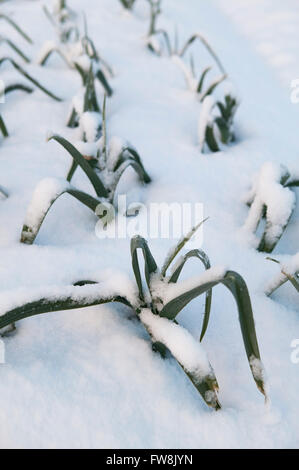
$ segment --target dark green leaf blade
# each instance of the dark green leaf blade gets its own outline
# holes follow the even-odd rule
[[[150,279],[151,275],[157,273],[158,269],[157,265],[151,253],[147,243],[145,239],[138,235],[131,239],[131,249],[132,265],[135,277],[138,287],[140,299],[144,301],[143,289],[138,259],[138,255],[137,250],[141,249],[143,254],[145,265],[145,275],[148,286],[150,290]]]
[[[5,58],[0,59],[0,66],[5,62],[7,61],[11,63],[16,70],[31,82],[38,88],[46,94],[56,101],[60,102],[63,100],[54,94],[44,87],[36,80],[30,75],[19,65],[12,59],[8,57],[3,57]]]
[[[74,295],[59,295],[53,298],[41,298],[35,301],[27,303],[21,306],[4,313],[0,312],[0,330],[11,324],[29,317],[46,313],[82,308],[99,305],[112,302],[118,302],[123,303],[126,305],[130,305],[126,299],[121,297],[102,297],[100,293],[98,285],[95,285],[95,294],[91,296],[90,293],[90,285],[86,296],[83,295],[84,291],[80,292],[79,300],[77,292],[80,289],[84,289],[84,287],[74,287]]]
[[[179,312],[190,302],[195,298],[200,295],[211,289],[220,283],[224,284],[230,290],[234,297],[237,304],[242,335],[245,348],[250,367],[255,381],[259,390],[266,395],[263,377],[256,372],[256,366],[255,361],[260,361],[260,354],[256,334],[254,320],[250,298],[246,284],[242,277],[238,273],[228,270],[223,278],[204,283],[188,291],[173,299],[164,306],[159,315],[169,319],[174,320]]]
[[[21,243],[29,244],[33,243],[40,229],[43,222],[52,206],[59,197],[66,193],[69,194],[78,200],[94,212],[100,203],[100,201],[93,197],[88,194],[78,190],[70,186],[66,185],[65,187],[62,187],[60,191],[55,191],[53,195],[49,199],[47,207],[43,207],[43,208],[39,214],[36,214],[34,224],[26,221],[26,219],[22,229],[21,238]],[[40,183],[40,188],[42,188],[43,180]]]
[[[210,269],[211,265],[208,257],[205,252],[201,250],[196,249],[188,252],[182,259],[182,260],[177,267],[170,277],[169,283],[175,283],[177,282],[182,270],[189,259],[193,257],[198,258],[203,264],[206,270]],[[203,324],[200,338],[200,342],[203,339],[207,329],[209,321],[211,308],[212,298],[212,288],[206,291],[205,307]]]
[[[22,36],[28,43],[32,44],[33,42],[31,38],[19,27],[17,23],[12,20],[9,16],[2,14],[0,14],[0,19],[4,19],[6,21]]]

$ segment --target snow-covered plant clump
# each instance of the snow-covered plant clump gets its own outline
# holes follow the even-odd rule
[[[43,47],[39,55],[38,62],[41,65],[45,65],[53,53],[57,53],[69,67],[78,71],[82,79],[84,88],[88,81],[91,69],[95,79],[97,79],[103,87],[108,96],[112,96],[112,89],[109,84],[105,74],[113,75],[111,69],[107,63],[99,55],[92,40],[88,35],[86,23],[85,25],[85,33],[81,35],[79,28],[73,20],[75,14],[66,7],[65,2],[60,2],[64,5],[61,10],[59,1],[51,16],[46,8],[47,15],[57,27],[58,31],[58,42],[52,41],[48,41]]]
[[[27,63],[31,62],[27,55],[23,52],[19,46],[9,38],[4,36],[0,36],[0,44],[5,44],[20,57]]]
[[[180,326],[177,320],[177,316],[187,304],[200,295],[206,294],[205,313],[201,338],[202,340],[209,322],[212,298],[212,289],[220,283],[228,288],[235,298],[239,313],[239,319],[246,353],[253,377],[259,390],[265,395],[264,374],[260,356],[250,298],[246,284],[240,275],[223,267],[211,268],[207,255],[199,250],[193,250],[188,252],[173,264],[174,260],[198,227],[195,227],[167,256],[162,268],[159,269],[145,239],[139,236],[134,237],[131,241],[132,266],[137,286],[134,294],[130,288],[127,294],[122,284],[109,281],[99,283],[95,280],[77,281],[73,287],[68,286],[57,294],[47,297],[46,291],[40,299],[35,296],[23,306],[11,307],[0,313],[0,329],[27,317],[48,312],[79,308],[111,302],[120,302],[132,308],[147,331],[152,341],[154,350],[160,353],[164,359],[169,351],[177,361],[208,405],[216,410],[221,407],[217,394],[219,388],[214,371],[200,342],[196,341],[190,332]],[[191,279],[179,282],[179,278],[186,263],[191,258],[199,259],[206,269],[204,273]],[[139,250],[143,254],[145,270],[145,282],[143,282],[138,259]],[[46,211],[50,194],[43,197],[43,210]],[[56,194],[65,189],[62,182],[62,188],[54,185]],[[168,271],[172,265],[173,269],[169,275]],[[53,184],[48,182],[49,187]]]
[[[280,262],[271,258],[267,258],[280,265],[281,270],[280,273],[275,276],[268,285],[266,289],[265,294],[269,296],[276,291],[276,290],[287,282],[290,281],[297,291],[299,292],[299,252],[286,262],[281,264]]]
[[[258,251],[271,253],[280,239],[287,226],[295,207],[296,199],[296,194],[289,188],[299,186],[299,180],[291,176],[289,172],[284,166],[275,164],[271,162],[266,162],[255,179],[251,190],[247,196],[246,202],[250,208],[248,216],[244,226],[245,230],[255,234],[263,217],[265,220],[265,228],[258,246]]]
[[[239,103],[235,95],[231,93],[226,93],[223,101],[217,100],[209,94],[204,97],[199,117],[198,130],[199,143],[201,152],[209,151],[213,152],[217,152],[221,150],[223,146],[233,142],[235,138],[234,131],[234,119]]]
[[[74,160],[66,180],[52,179],[46,178],[40,182],[35,191],[27,212],[21,235],[21,242],[28,244],[33,243],[48,212],[56,200],[65,193],[71,195],[95,213],[101,218],[105,216],[109,207],[114,204],[114,198],[118,183],[126,170],[130,167],[134,169],[138,175],[141,182],[146,184],[152,181],[144,168],[140,157],[136,150],[129,144],[115,137],[107,143],[105,131],[103,135],[98,141],[92,143],[80,141],[73,145],[61,136],[55,135],[49,138],[55,140],[65,148]],[[70,184],[72,178],[78,166],[83,170],[93,187],[97,196],[94,196],[79,190]]]
[[[31,38],[29,36],[17,23],[13,21],[11,17],[6,15],[2,13],[0,13],[0,21],[3,20],[7,23],[16,31],[22,36],[24,40],[25,40],[30,44],[34,43],[33,42]]]
[[[68,127],[75,128],[79,126],[81,129],[82,140],[95,141],[101,130],[102,122],[101,109],[98,100],[94,73],[92,67],[90,67],[88,75],[84,81],[83,86],[76,95],[72,99],[71,109],[67,123]]]

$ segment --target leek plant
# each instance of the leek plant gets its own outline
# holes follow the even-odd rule
[[[278,260],[268,257],[267,259],[272,261],[280,265],[280,273],[271,281],[266,290],[266,295],[270,296],[278,289],[283,285],[289,281],[299,293],[299,264],[298,262],[299,258],[299,254],[297,253],[290,262],[283,267]]]
[[[271,253],[276,246],[287,227],[296,205],[296,194],[292,189],[299,186],[299,182],[298,178],[292,176],[286,167],[282,165],[277,165],[267,161],[262,167],[256,180],[253,185],[252,189],[248,195],[246,200],[247,204],[250,208],[248,216],[244,227],[251,232],[255,234],[263,218],[265,221],[265,227],[257,248],[261,252]]]
[[[108,143],[106,129],[106,122],[105,101],[104,99],[103,112],[103,136],[94,143],[82,141],[77,144],[82,153],[71,143],[59,135],[54,135],[48,140],[54,140],[65,148],[74,161],[65,180],[46,179],[41,181],[36,189],[27,213],[26,219],[22,229],[21,242],[28,244],[33,243],[48,212],[56,200],[65,193],[69,194],[97,214],[100,218],[105,216],[106,208],[113,206],[118,184],[122,176],[129,167],[133,168],[142,183],[148,184],[151,180],[142,163],[140,156],[133,146],[117,138],[112,138]],[[82,191],[71,185],[71,181],[78,166],[82,169],[89,180],[94,189],[96,197]],[[46,203],[41,208],[38,202],[41,194],[49,194]]]
[[[204,95],[199,120],[199,138],[200,150],[203,152],[207,150],[213,152],[217,152],[221,150],[222,145],[227,145],[235,140],[234,127],[234,118],[239,105],[237,98],[231,93],[226,94],[223,101],[215,100],[211,94],[213,90],[213,87]]]
[[[44,93],[53,99],[57,101],[63,101],[59,97],[50,91],[42,85],[24,69],[15,61],[12,58],[8,57],[4,57],[0,59],[0,68],[3,64],[7,63],[11,65],[18,73],[24,77],[30,82],[37,88],[41,90]],[[13,85],[9,88],[13,88],[17,85]]]
[[[136,0],[120,0],[120,2],[123,6],[125,8],[129,10],[133,10],[132,9],[134,5]]]
[[[219,387],[214,371],[201,345],[189,332],[178,323],[178,316],[185,306],[202,294],[206,294],[205,314],[201,338],[202,340],[208,326],[212,299],[212,289],[221,283],[232,293],[237,305],[242,335],[247,357],[253,378],[260,392],[266,396],[263,367],[258,346],[251,303],[246,283],[240,275],[233,271],[211,268],[208,258],[201,250],[188,251],[176,264],[170,275],[168,271],[177,255],[196,230],[196,226],[175,248],[167,257],[163,266],[159,269],[145,239],[137,235],[131,241],[131,250],[132,266],[136,284],[136,294],[125,294],[123,286],[105,287],[105,282],[99,283],[93,280],[83,280],[59,290],[56,295],[36,297],[30,302],[7,311],[0,312],[0,329],[28,317],[45,313],[118,302],[130,307],[135,313],[136,317],[145,328],[153,345],[153,350],[159,352],[164,359],[169,353],[174,357],[200,394],[207,405],[216,410],[221,407],[217,394]],[[179,278],[187,261],[193,257],[201,261],[206,270],[202,275],[188,281],[179,282]],[[145,274],[145,283],[143,283],[138,258],[139,251],[143,254]]]

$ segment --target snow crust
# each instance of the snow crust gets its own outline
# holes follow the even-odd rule
[[[297,448],[299,433],[298,406],[299,367],[291,361],[292,343],[299,335],[298,294],[292,286],[280,289],[269,299],[264,293],[264,287],[280,268],[248,245],[247,234],[240,230],[249,212],[241,197],[265,162],[282,163],[295,175],[298,167],[298,107],[290,101],[290,81],[299,75],[298,58],[298,5],[292,0],[243,0],[210,0],[164,0],[160,26],[172,32],[175,24],[179,24],[179,38],[188,38],[195,31],[201,31],[216,51],[237,88],[242,101],[236,119],[236,142],[218,154],[202,155],[198,150],[198,119],[202,106],[187,88],[183,74],[171,58],[153,56],[145,46],[144,39],[148,26],[148,10],[144,0],[138,0],[133,13],[125,13],[118,0],[90,0],[84,4],[90,36],[116,73],[110,81],[115,93],[109,102],[108,131],[126,141],[134,142],[154,182],[142,188],[135,186],[135,175],[127,171],[118,190],[127,195],[130,202],[153,203],[202,203],[208,222],[204,224],[203,250],[207,253],[213,266],[228,266],[242,275],[248,285],[253,307],[261,355],[268,377],[271,402],[265,408],[263,398],[257,391],[246,360],[232,296],[225,288],[214,288],[211,321],[204,343],[219,382],[222,411],[215,413],[210,412],[188,379],[173,361],[162,361],[154,354],[143,326],[125,305],[113,304],[37,316],[20,322],[16,335],[4,339],[6,363],[0,365],[0,399],[5,405],[0,408],[0,446],[27,448]],[[117,290],[133,299],[135,288],[131,264],[129,239],[98,239],[95,230],[95,216],[71,198],[63,198],[50,212],[33,246],[19,244],[21,228],[35,187],[44,178],[62,178],[70,167],[62,147],[44,141],[49,129],[75,143],[81,140],[80,130],[66,128],[67,115],[81,82],[79,74],[66,65],[56,53],[44,68],[32,63],[24,66],[39,81],[64,99],[62,103],[54,102],[37,90],[31,95],[11,94],[1,109],[10,134],[0,145],[0,182],[10,196],[0,202],[0,312],[41,296],[83,292],[71,285],[78,280],[89,279],[105,283],[88,289],[90,296],[107,286],[107,293]],[[45,42],[54,38],[54,30],[42,11],[40,1],[1,2],[1,12],[8,14],[33,36],[34,44],[26,46],[26,53],[34,60]],[[273,256],[285,263],[298,252],[298,206]],[[200,334],[205,295],[188,305],[180,315],[180,323],[197,338]],[[148,242],[159,267],[176,240],[153,238]],[[199,70],[211,64],[211,57],[194,47],[194,61]],[[79,168],[72,181],[78,188],[88,191],[91,187]],[[180,279],[196,278],[200,268],[191,259]],[[1,67],[1,78],[8,84],[16,81],[16,72],[8,67]],[[20,37],[2,21],[3,34],[20,44]],[[69,0],[70,7],[81,14],[82,0]],[[133,234],[139,231],[140,218],[129,218]],[[72,57],[80,56],[79,44],[73,47]],[[77,96],[79,115],[83,112],[83,100]]]

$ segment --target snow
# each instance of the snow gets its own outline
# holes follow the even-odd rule
[[[80,121],[79,126],[82,134],[85,134],[87,142],[95,142],[97,138],[98,130],[99,127],[101,123],[101,116],[99,113],[95,112],[84,112],[80,117]]]
[[[265,287],[281,268],[253,248],[242,228],[249,211],[241,198],[264,163],[284,164],[293,175],[298,174],[298,107],[290,101],[290,80],[299,77],[297,46],[299,39],[298,28],[293,28],[299,10],[294,1],[262,0],[210,0],[163,0],[163,12],[158,21],[158,26],[172,32],[175,24],[179,26],[179,38],[186,38],[199,30],[217,52],[242,100],[235,120],[237,141],[219,153],[203,155],[198,150],[198,121],[202,106],[186,86],[184,75],[170,57],[155,57],[145,46],[145,36],[148,29],[148,10],[143,0],[138,0],[133,12],[124,12],[119,0],[89,0],[84,2],[89,34],[115,73],[110,83],[115,93],[107,102],[108,143],[111,136],[134,143],[152,180],[151,184],[139,188],[134,173],[128,170],[123,177],[118,192],[127,195],[130,202],[204,203],[204,215],[209,217],[203,228],[203,249],[209,256],[212,266],[227,266],[243,275],[250,291],[261,355],[267,373],[271,403],[266,406],[252,379],[241,338],[234,298],[224,287],[214,288],[210,325],[203,344],[217,376],[222,410],[216,413],[210,411],[176,362],[153,354],[147,332],[130,309],[118,303],[38,316],[20,322],[16,334],[4,339],[6,364],[0,366],[0,393],[1,447],[160,448],[298,448],[298,366],[291,362],[291,343],[299,334],[298,294],[292,286],[285,285],[269,298],[264,293]],[[100,280],[107,291],[121,291],[133,301],[136,289],[131,266],[129,239],[99,239],[96,235],[97,217],[71,197],[62,196],[49,212],[33,246],[19,244],[21,228],[36,186],[45,178],[64,178],[71,164],[65,150],[54,142],[46,143],[45,138],[49,130],[74,142],[82,141],[81,129],[68,129],[65,124],[73,99],[82,85],[80,75],[65,64],[57,54],[53,54],[45,67],[38,66],[34,61],[46,40],[54,40],[54,32],[39,3],[32,0],[1,3],[1,12],[10,13],[33,37],[34,45],[26,45],[9,26],[2,22],[3,33],[22,46],[33,62],[25,68],[46,87],[65,99],[58,104],[37,90],[31,95],[12,93],[0,107],[11,137],[0,141],[0,183],[10,196],[0,202],[0,311],[46,294],[78,293],[71,285],[81,279]],[[299,211],[297,206],[285,232],[272,256],[285,263],[298,252]],[[188,305],[180,314],[179,323],[197,339],[200,335],[205,296],[201,296]],[[149,245],[159,267],[177,239],[151,239]],[[190,259],[179,282],[201,279],[202,265]],[[199,71],[211,64],[211,58],[194,45],[194,58]],[[93,188],[79,168],[72,179],[75,186],[89,193]],[[1,80],[11,84],[20,78],[7,64],[0,68]],[[81,15],[82,1],[69,0],[70,7]],[[292,62],[280,61],[279,54],[292,56]],[[86,286],[91,295],[98,290],[96,286]],[[77,99],[79,114],[83,111],[81,99]],[[5,53],[14,54],[1,44]],[[137,225],[138,219],[128,219]]]

